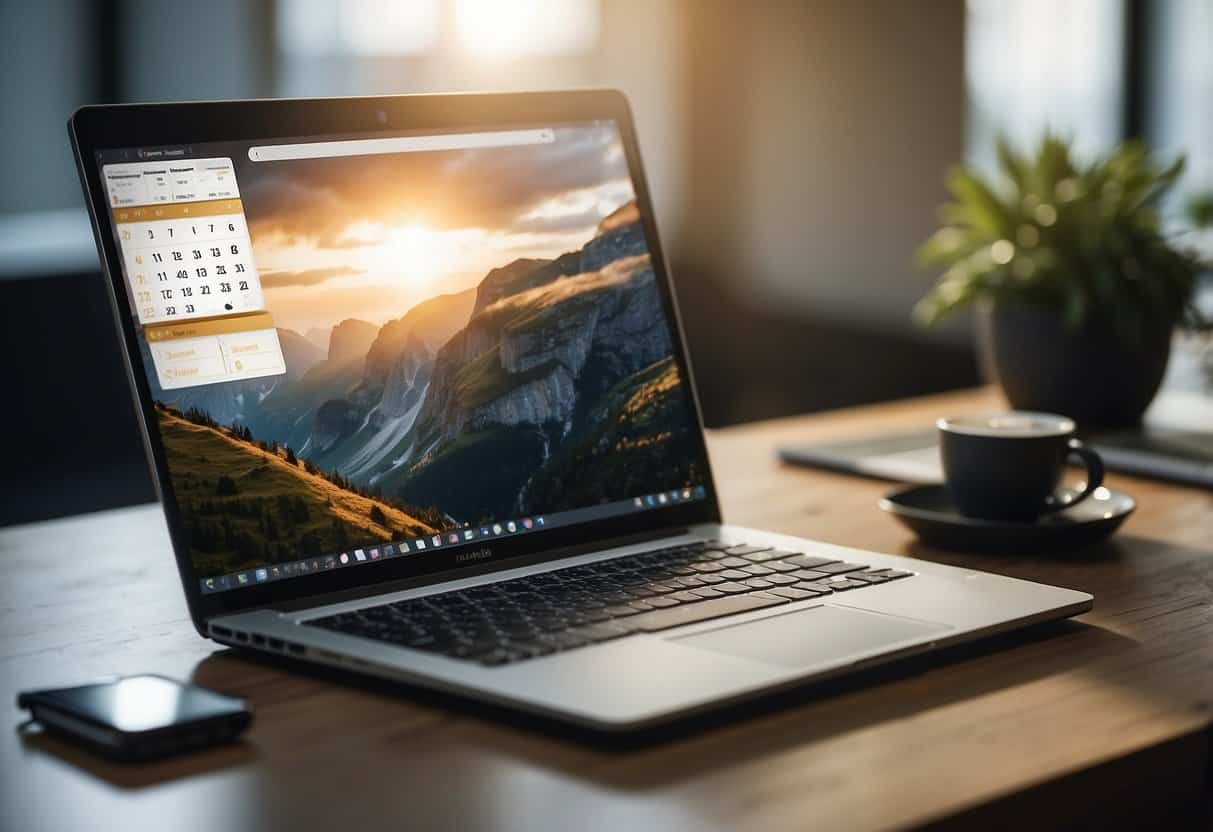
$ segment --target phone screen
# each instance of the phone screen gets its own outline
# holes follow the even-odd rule
[[[202,688],[182,684],[159,676],[143,675],[123,678],[116,681],[48,691],[43,695],[46,702],[67,712],[125,732],[143,732],[244,711],[244,703],[238,699],[221,695]]]

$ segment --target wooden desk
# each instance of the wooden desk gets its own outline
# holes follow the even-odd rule
[[[159,509],[153,505],[0,532],[0,700],[12,702],[16,691],[115,673],[155,672],[191,679],[250,698],[258,712],[247,743],[152,766],[126,768],[103,764],[56,741],[15,731],[21,716],[8,705],[12,732],[0,745],[0,829],[336,829],[534,829],[883,828],[946,819],[967,825],[1034,816],[1048,826],[1103,816],[1127,822],[1160,822],[1177,807],[1202,806],[1213,667],[1213,494],[1113,475],[1110,483],[1135,495],[1141,505],[1114,542],[1065,559],[966,556],[928,551],[874,505],[888,484],[780,466],[773,457],[776,443],[920,426],[939,413],[978,409],[994,402],[989,393],[968,393],[715,431],[711,446],[727,520],[830,541],[947,561],[1093,591],[1096,609],[1080,619],[907,669],[637,752],[598,750],[489,720],[377,684],[351,684],[243,659],[197,637],[188,621]]]

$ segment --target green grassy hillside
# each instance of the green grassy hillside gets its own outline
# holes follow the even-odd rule
[[[334,483],[313,468],[310,472],[302,461],[292,461],[283,451],[263,450],[257,443],[239,438],[228,429],[194,423],[173,412],[160,409],[159,420],[173,484],[190,539],[191,548],[201,576],[222,574],[268,562],[280,562],[413,536],[429,535],[438,529],[396,506],[358,494]]]

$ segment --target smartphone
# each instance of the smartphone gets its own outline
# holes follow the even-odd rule
[[[243,732],[251,722],[252,712],[243,700],[155,675],[138,675],[84,686],[19,693],[16,706],[29,710],[31,717],[50,732],[84,745],[105,756],[118,760],[139,761],[163,757],[233,740]]]

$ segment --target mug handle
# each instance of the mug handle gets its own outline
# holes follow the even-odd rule
[[[1076,438],[1071,438],[1067,444],[1067,457],[1076,456],[1080,458],[1086,469],[1086,487],[1076,495],[1071,493],[1055,494],[1047,498],[1044,513],[1051,513],[1068,508],[1088,498],[1102,484],[1104,476],[1104,467],[1101,457],[1093,450]]]

